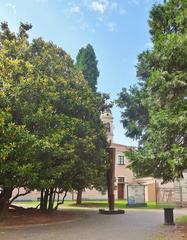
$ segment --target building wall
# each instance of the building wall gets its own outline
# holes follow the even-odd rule
[[[119,185],[118,179],[119,177],[123,177],[124,179],[124,186],[123,184],[124,192],[124,199],[127,199],[127,184],[133,181],[134,177],[133,171],[128,168],[129,162],[128,158],[125,156],[125,152],[128,151],[128,147],[127,147],[123,145],[113,143],[112,142],[111,147],[114,147],[116,149],[115,160],[115,179],[116,177],[115,187],[116,189],[115,194],[116,200],[118,197],[118,183]],[[124,165],[118,165],[118,156],[124,156]]]
[[[116,149],[115,164],[115,176],[118,177],[125,177],[127,182],[132,182],[134,178],[134,173],[133,175],[132,169],[131,171],[128,167],[129,163],[129,161],[125,155],[124,153],[129,149],[125,146],[117,144],[111,144],[111,147],[114,147]],[[124,155],[125,163],[124,165],[118,165],[118,156],[120,155]]]
[[[21,196],[16,199],[16,201],[36,201],[39,197],[40,199],[40,192],[36,190],[34,191],[33,191],[30,193],[24,196]],[[14,189],[12,195],[12,197],[16,196],[18,192],[18,190],[16,189]],[[24,188],[20,188],[20,190],[19,188],[20,194],[26,193],[25,192]]]
[[[155,183],[152,183],[147,185],[148,196],[147,201],[152,201],[153,203],[156,199],[156,188]]]
[[[180,189],[178,190],[177,190],[175,194],[177,196],[175,196],[177,201],[182,203],[181,204],[181,205],[187,207],[187,171],[186,169],[183,173],[183,179],[178,180],[180,181],[175,181],[174,184],[175,188]]]

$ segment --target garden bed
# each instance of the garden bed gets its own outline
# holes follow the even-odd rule
[[[41,211],[34,209],[10,209],[8,215],[5,220],[0,221],[0,227],[3,226],[9,226],[9,227],[13,226],[28,225],[47,224],[59,222],[63,222],[70,221],[77,218],[78,216],[75,214],[67,212],[61,211],[63,210],[56,211],[49,213],[42,213]]]

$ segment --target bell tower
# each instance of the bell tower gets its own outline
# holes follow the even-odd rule
[[[107,141],[110,143],[114,142],[113,141],[113,118],[111,110],[110,109],[105,111],[101,114],[101,119],[106,129],[107,133]]]

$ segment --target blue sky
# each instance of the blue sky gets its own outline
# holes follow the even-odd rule
[[[98,80],[98,90],[110,94],[112,100],[117,98],[117,95],[123,87],[128,87],[136,83],[136,71],[135,67],[137,60],[137,55],[144,50],[151,48],[151,43],[147,21],[151,7],[156,2],[162,2],[162,0],[72,0],[0,0],[0,21],[8,21],[11,30],[18,31],[19,21],[32,23],[33,28],[30,32],[30,39],[35,38],[40,36],[48,41],[52,41],[61,47],[75,59],[79,49],[89,43],[93,45],[99,62],[98,66],[100,72],[100,76]],[[124,130],[120,121],[120,109],[114,106],[113,110],[115,131],[114,129],[114,142],[129,145],[137,145],[132,140],[125,137]]]

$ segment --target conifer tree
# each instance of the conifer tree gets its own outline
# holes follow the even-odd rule
[[[83,74],[85,79],[88,83],[92,90],[96,92],[97,88],[97,80],[99,76],[99,72],[97,66],[98,62],[93,48],[89,43],[85,48],[81,48],[76,58],[76,65],[79,70],[82,71]]]

